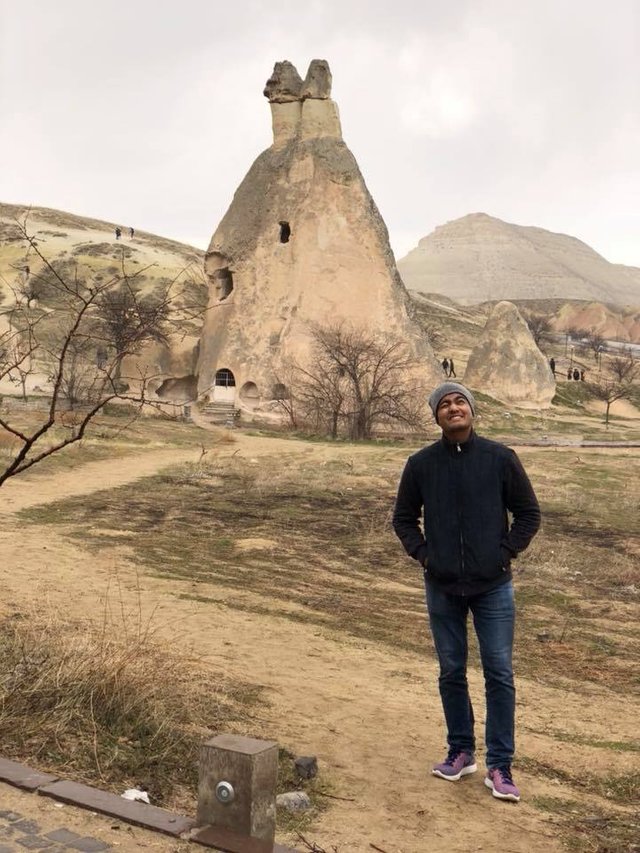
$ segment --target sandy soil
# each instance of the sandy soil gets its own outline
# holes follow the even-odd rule
[[[148,475],[170,463],[197,458],[197,451],[142,451],[139,456],[93,463],[59,475],[53,480],[17,478],[3,486],[0,522],[0,548],[6,570],[1,610],[20,610],[32,605],[53,606],[73,615],[102,620],[105,600],[117,595],[131,611],[153,619],[160,636],[235,676],[265,685],[269,701],[260,711],[263,732],[299,754],[316,754],[324,774],[338,797],[306,835],[329,852],[356,853],[377,849],[390,853],[466,853],[477,850],[511,853],[552,853],[561,849],[554,826],[530,802],[534,795],[576,796],[549,781],[518,773],[524,799],[518,806],[495,801],[483,784],[482,771],[453,785],[430,776],[430,763],[443,757],[445,737],[433,661],[373,643],[367,643],[267,614],[261,616],[226,606],[230,598],[251,597],[249,592],[203,588],[203,594],[215,595],[215,603],[178,599],[181,592],[197,592],[198,584],[139,576],[125,548],[88,554],[49,528],[26,525],[17,530],[13,515],[18,509],[92,491]],[[615,724],[611,720],[611,695],[594,688],[579,694],[519,679],[518,709],[522,751],[535,756],[550,748],[529,730],[543,732],[549,727],[564,728],[568,718],[595,738],[632,739],[637,735],[637,711],[632,700],[615,695]],[[607,753],[555,742],[554,747],[580,767],[606,770]],[[260,464],[260,456],[276,451],[274,440],[239,436],[238,441],[220,452],[245,454]],[[293,441],[277,442],[285,452],[326,456],[327,448]],[[483,706],[480,675],[472,673],[471,681],[478,711]],[[175,843],[168,841],[157,850],[177,850]],[[623,758],[616,757],[616,771],[625,770]],[[139,849],[122,841],[120,850]]]
[[[610,415],[630,419],[636,419],[640,418],[640,412],[629,400],[617,400],[610,406]],[[585,409],[595,413],[604,415],[606,408],[605,402],[593,400],[585,403]]]

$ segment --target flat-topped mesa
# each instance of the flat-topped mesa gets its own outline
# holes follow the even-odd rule
[[[317,138],[342,138],[342,134],[337,104],[330,98],[332,79],[331,72],[327,61],[315,59],[311,61],[305,80],[302,80],[293,64],[286,60],[275,63],[273,73],[267,82],[263,93],[270,103],[272,114],[272,123],[275,148],[283,147],[294,139],[301,140]]]

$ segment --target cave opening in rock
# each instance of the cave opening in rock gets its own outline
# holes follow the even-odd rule
[[[240,397],[245,405],[251,408],[255,407],[259,403],[260,396],[258,388],[255,382],[251,381],[246,381],[240,389]]]
[[[279,222],[280,230],[280,243],[288,243],[291,235],[291,230],[289,222],[283,220]]]
[[[235,378],[233,372],[225,367],[216,371],[215,378],[215,386],[222,387],[235,387]]]
[[[283,383],[278,382],[274,384],[272,391],[272,398],[275,400],[284,400],[289,399],[289,392],[287,388]]]
[[[233,289],[233,277],[231,271],[226,267],[215,271],[214,276],[214,281],[216,289],[216,294],[219,301],[223,301],[229,296]]]

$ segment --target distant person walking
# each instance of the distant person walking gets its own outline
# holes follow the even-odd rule
[[[132,227],[131,226],[129,230],[130,238],[131,239],[133,239],[134,235],[134,228]]]
[[[442,362],[442,366],[445,376],[449,376],[449,362],[446,356]]]
[[[582,369],[580,371],[580,379],[581,381],[585,381],[585,371],[586,370]]]
[[[570,380],[572,379],[572,372],[571,368],[568,368],[567,373],[567,379]]]
[[[120,227],[116,227],[115,230],[115,234],[116,240],[119,240],[121,236],[121,229]]]
[[[579,381],[580,379],[580,374],[578,369],[576,368],[574,368],[573,373],[573,378],[575,381]]]
[[[549,360],[549,365],[551,370],[554,377],[556,376],[556,365],[555,360],[552,356]]]
[[[456,375],[454,367],[454,363],[452,358],[449,358],[449,371],[448,376],[451,377],[456,377]]]

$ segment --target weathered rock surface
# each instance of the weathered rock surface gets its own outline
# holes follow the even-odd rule
[[[442,293],[458,301],[469,304],[499,299],[580,299],[625,305],[640,306],[640,269],[610,263],[586,244],[571,236],[551,232],[541,228],[521,226],[499,220],[483,213],[474,213],[440,226],[419,242],[418,246],[398,262],[398,268],[407,287],[412,290]]]
[[[606,339],[610,339],[640,343],[640,310],[630,308],[626,309],[596,302],[587,303],[568,303],[560,307],[551,320],[552,327],[558,332],[573,329],[593,330]]]
[[[303,100],[308,98],[325,99],[329,98],[331,94],[332,80],[332,76],[327,60],[313,60],[311,62],[300,93]]]
[[[303,82],[295,67],[291,62],[287,61],[275,63],[273,72],[266,84],[263,94],[273,103],[285,103],[299,100]]]
[[[504,402],[527,408],[548,408],[555,393],[555,381],[546,358],[536,345],[526,323],[514,305],[510,302],[502,301],[496,305],[488,319],[479,341],[470,354],[463,382],[473,390],[478,390]]]
[[[311,802],[309,796],[303,791],[292,791],[277,795],[276,800],[276,806],[291,812],[305,811],[311,808]]]
[[[294,764],[298,776],[302,779],[311,779],[318,775],[318,765],[316,756],[301,756],[295,759]]]
[[[294,102],[272,102],[274,144],[257,158],[236,192],[232,204],[213,235],[204,263],[210,286],[210,302],[201,339],[198,394],[234,400],[251,409],[273,398],[278,376],[292,359],[302,363],[311,359],[311,325],[343,323],[402,340],[419,365],[415,374],[428,385],[435,384],[442,374],[430,346],[413,317],[413,307],[397,271],[386,228],[353,157],[342,138],[337,108],[331,99],[310,98]],[[221,372],[236,385],[221,390]]]

